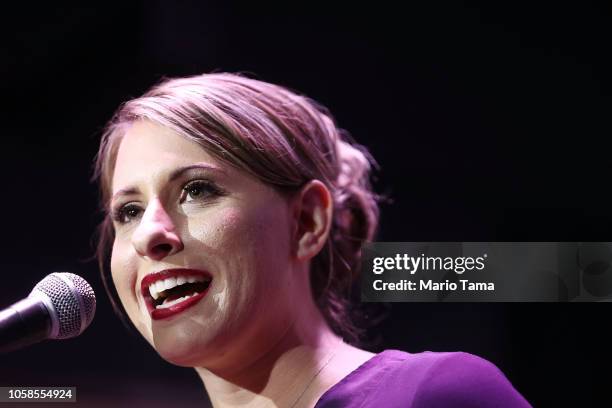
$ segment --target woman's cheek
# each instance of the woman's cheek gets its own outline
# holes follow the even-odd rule
[[[111,273],[114,284],[122,304],[133,323],[137,326],[139,325],[138,312],[138,302],[134,290],[137,278],[137,270],[134,262],[129,259],[127,249],[120,241],[115,240],[111,260]]]
[[[203,255],[209,255],[214,258],[215,254],[223,252],[234,252],[241,244],[248,220],[246,220],[240,210],[232,207],[218,209],[213,212],[207,212],[196,218],[190,219],[188,225],[188,231],[190,236],[195,238],[198,242],[196,243],[202,244],[204,250],[208,249],[211,252]]]
[[[258,286],[262,285],[261,262],[259,258],[269,256],[260,252],[267,238],[263,233],[264,229],[261,214],[261,210],[254,207],[246,208],[235,206],[229,206],[220,209],[213,214],[209,214],[204,218],[207,222],[202,221],[198,229],[195,225],[189,226],[193,237],[199,231],[199,240],[203,245],[204,250],[209,252],[203,256],[211,262],[210,266],[222,281],[224,302],[230,302],[233,307],[247,307],[252,304],[257,293]]]

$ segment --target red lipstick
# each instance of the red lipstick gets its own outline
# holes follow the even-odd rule
[[[198,303],[207,293],[212,283],[212,276],[209,272],[201,270],[180,268],[176,269],[169,269],[147,275],[143,279],[141,283],[141,293],[152,319],[155,320],[165,319],[182,312]],[[157,282],[174,277],[179,277],[192,281],[195,277],[195,282],[186,282],[169,290],[174,292],[170,295],[164,290],[165,296],[158,299],[154,299],[150,292],[149,287]],[[170,301],[181,297],[182,294],[189,296],[186,299],[168,307],[158,307],[165,299]],[[191,297],[190,295],[195,292],[197,293]],[[182,290],[186,290],[183,294]]]

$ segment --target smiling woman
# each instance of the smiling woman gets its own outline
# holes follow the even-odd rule
[[[338,407],[421,406],[441,405],[467,406],[487,400],[501,406],[524,406],[528,405],[493,364],[465,353],[432,353],[412,354],[391,350],[376,355],[355,347],[359,333],[347,316],[347,294],[359,270],[361,247],[374,236],[378,220],[377,196],[371,190],[369,180],[373,158],[336,125],[328,111],[311,100],[278,86],[232,74],[219,73],[164,81],[139,98],[123,104],[105,131],[95,166],[105,218],[101,226],[98,254],[104,282],[115,306],[166,361],[197,370],[214,406]],[[110,278],[105,266],[110,257]]]

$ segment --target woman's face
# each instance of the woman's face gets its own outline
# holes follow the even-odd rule
[[[303,282],[293,277],[291,243],[293,227],[290,201],[268,186],[240,171],[215,159],[195,143],[159,125],[144,120],[133,124],[121,140],[112,181],[112,205],[115,233],[111,264],[112,277],[122,303],[135,326],[162,357],[176,364],[188,366],[213,366],[217,363],[229,359],[239,350],[242,355],[254,355],[284,333],[291,323],[296,301],[304,292]]]

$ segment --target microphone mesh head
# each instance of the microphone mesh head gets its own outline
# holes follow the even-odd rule
[[[78,336],[91,322],[95,313],[96,301],[94,292],[88,282],[79,276],[74,274],[65,272],[61,273],[56,272],[47,276],[34,287],[33,292],[37,292],[37,294],[46,296],[52,305],[54,310],[50,312],[52,319],[57,319],[59,332],[51,334],[51,338],[60,339],[64,339]]]
[[[93,319],[95,313],[96,305],[96,300],[94,292],[92,288],[88,282],[84,279],[77,275],[70,273],[61,273],[66,277],[72,281],[75,287],[77,292],[82,298],[85,312],[86,327],[90,324]]]

